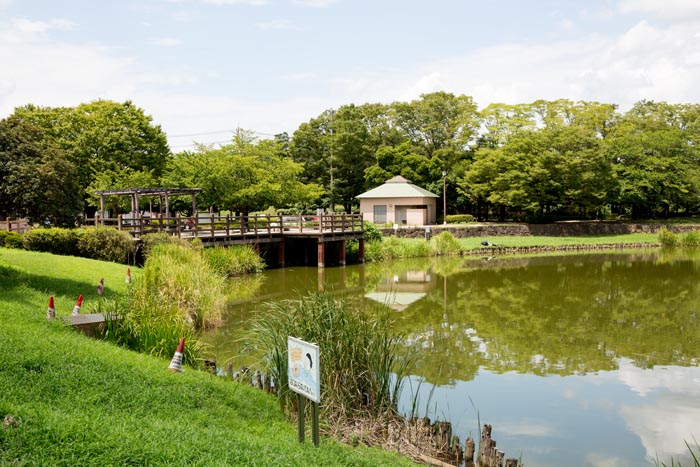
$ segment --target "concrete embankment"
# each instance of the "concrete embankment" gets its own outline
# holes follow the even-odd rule
[[[578,236],[615,235],[637,233],[657,233],[663,226],[675,233],[683,233],[700,228],[696,225],[675,225],[611,222],[580,222],[563,222],[547,224],[527,224],[523,223],[499,224],[434,225],[429,228],[433,236],[445,231],[450,232],[455,238],[478,237],[493,237],[510,236],[514,237],[537,236],[572,237]],[[381,229],[384,236],[396,235],[401,238],[425,238],[426,227],[418,226],[399,226],[399,229]]]

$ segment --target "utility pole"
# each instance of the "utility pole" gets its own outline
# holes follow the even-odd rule
[[[330,155],[329,159],[330,167],[330,184],[329,188],[330,208],[330,212],[333,213],[334,211],[334,186],[333,163],[333,141],[334,143],[333,125],[334,109],[330,108],[330,122],[329,126],[330,136]]]
[[[447,225],[446,218],[447,213],[446,210],[446,176],[447,172],[444,170],[442,171],[443,181],[443,225]]]

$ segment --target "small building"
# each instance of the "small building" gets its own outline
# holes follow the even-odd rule
[[[428,225],[436,223],[436,201],[439,196],[413,184],[408,180],[400,176],[395,176],[382,185],[355,197],[360,200],[360,211],[363,215],[363,219],[378,224],[419,225]]]

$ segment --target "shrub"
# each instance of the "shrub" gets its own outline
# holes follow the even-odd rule
[[[210,267],[199,249],[175,244],[162,244],[155,247],[146,261],[141,278],[135,284],[132,290],[132,295],[135,301],[132,305],[135,309],[146,312],[150,309],[159,314],[176,316],[197,330],[217,324],[223,315],[224,302],[223,297],[224,277],[218,274]]]
[[[700,232],[696,231],[691,231],[686,233],[682,236],[680,241],[681,245],[688,247],[700,247]]]
[[[264,268],[264,263],[262,259],[250,245],[239,245],[241,246],[222,247],[206,248],[203,252],[210,266],[221,275],[228,277],[238,276],[249,273],[256,273],[261,272]]]
[[[23,248],[23,239],[22,235],[16,232],[12,232],[0,230],[0,247],[15,248]]]
[[[432,238],[432,245],[434,253],[441,256],[448,255],[453,255],[461,253],[461,248],[458,242],[450,232],[444,231]]]
[[[454,215],[446,215],[446,222],[449,224],[462,224],[467,223],[474,222],[474,216],[467,214],[458,214]]]
[[[25,233],[23,237],[23,244],[25,249],[32,251],[46,252],[59,255],[79,256],[78,242],[80,234],[84,231],[80,229],[53,228],[39,228],[33,229]]]
[[[157,232],[155,233],[149,233],[141,236],[141,248],[142,254],[144,258],[148,257],[152,249],[157,245],[168,243],[173,243],[173,239],[177,238],[165,232]]]
[[[260,364],[261,369],[271,375],[276,383],[282,408],[294,408],[297,397],[288,389],[287,368],[287,336],[294,336],[317,344],[323,350],[320,364],[322,409],[331,420],[368,414],[377,415],[394,411],[408,360],[401,351],[403,341],[400,336],[389,331],[389,319],[386,310],[375,309],[372,314],[328,294],[313,294],[296,300],[289,300],[270,305],[266,313],[260,315],[254,322],[247,340],[250,347],[262,350],[264,356]]]
[[[382,240],[382,234],[379,228],[373,223],[369,221],[363,221],[364,237],[367,242],[377,242]]]
[[[100,310],[110,316],[119,316],[118,320],[110,320],[104,338],[137,351],[168,358],[172,355],[174,343],[184,336],[189,345],[185,346],[184,362],[193,365],[203,350],[197,336],[200,329],[219,323],[223,315],[225,302],[223,277],[217,274],[209,267],[200,249],[169,243],[155,246],[145,264],[142,274],[131,286],[127,302],[121,303],[105,301]]]
[[[668,230],[668,229],[664,227],[659,230],[658,235],[659,242],[662,246],[667,247],[673,247],[678,245],[678,238],[676,234]]]
[[[129,264],[129,259],[134,256],[136,243],[127,232],[121,231],[108,227],[88,227],[83,229],[78,238],[77,245],[80,256],[97,260],[108,261],[125,264]]]

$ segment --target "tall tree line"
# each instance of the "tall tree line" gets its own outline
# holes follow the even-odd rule
[[[241,212],[288,208],[303,211],[332,207],[350,211],[357,205],[355,197],[398,174],[441,196],[445,177],[448,213],[470,213],[481,219],[545,220],[563,218],[648,218],[696,214],[700,199],[699,146],[700,142],[700,105],[641,101],[624,113],[613,104],[569,100],[537,101],[527,104],[491,104],[480,110],[470,96],[435,91],[407,103],[349,105],[327,110],[299,126],[291,137],[283,133],[272,139],[257,139],[253,132],[233,131],[230,143],[218,147],[199,145],[193,150],[172,154],[162,129],[141,109],[129,102],[97,101],[71,108],[21,107],[0,122],[0,216],[28,216],[35,221],[69,224],[97,203],[96,190],[136,187],[178,186],[203,188],[198,204]],[[129,207],[113,199],[108,207],[123,211]]]
[[[539,101],[528,104],[492,104],[479,111],[471,97],[438,92],[422,95],[418,100],[388,104],[349,105],[324,113],[299,127],[293,136],[289,151],[294,160],[305,163],[303,177],[326,188],[326,203],[352,207],[355,196],[382,183],[393,176],[401,175],[437,194],[442,194],[442,174],[446,173],[448,213],[471,213],[481,219],[547,220],[561,218],[651,218],[697,214],[700,200],[699,158],[700,105],[641,101],[624,114],[613,104],[569,100]]]

